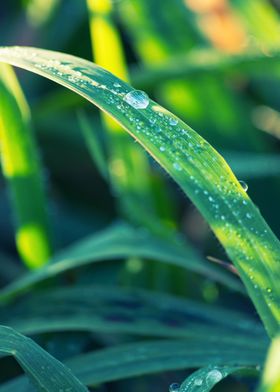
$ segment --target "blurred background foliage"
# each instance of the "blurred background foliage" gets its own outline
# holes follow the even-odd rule
[[[276,0],[120,0],[113,1],[55,0],[11,0],[1,3],[0,22],[1,45],[24,45],[65,52],[91,60],[93,50],[96,61],[121,77],[129,79],[132,85],[147,92],[153,98],[179,116],[211,143],[228,161],[239,179],[247,183],[249,195],[257,205],[276,234],[280,235],[279,207],[280,187],[280,143],[280,58],[270,55],[280,49],[280,3]],[[94,108],[78,96],[54,84],[25,72],[16,70],[31,109],[32,123],[44,171],[43,175],[48,202],[48,213],[54,247],[56,251],[123,218],[136,225],[141,225],[164,236],[178,232],[189,243],[201,258],[209,256],[226,261],[226,255],[195,208],[152,159],[139,152],[132,139],[125,137]],[[117,262],[110,261],[83,268],[77,272],[66,275],[63,282],[85,282],[139,287],[171,293],[243,310],[256,317],[249,300],[241,294],[235,293],[209,278],[179,268],[144,262],[137,257]],[[24,271],[15,247],[12,210],[5,180],[0,176],[0,230],[1,284],[5,285]],[[40,343],[60,359],[81,351],[86,347],[99,347],[131,340],[128,336],[76,334],[74,347],[69,344],[69,333],[41,336]],[[162,386],[180,378],[181,372],[146,377],[102,386],[99,391],[144,390],[162,391]],[[250,381],[225,380],[227,391],[248,391]],[[112,44],[109,28],[113,29],[113,37],[118,36],[119,43]],[[124,53],[114,65],[114,57],[119,50]],[[0,378],[9,376],[9,368],[6,364],[6,374],[1,372]],[[157,224],[151,225],[153,215],[158,217]],[[99,153],[99,157],[92,159],[92,150]],[[110,35],[98,33],[98,28]],[[109,54],[107,59],[101,56],[105,53]]]

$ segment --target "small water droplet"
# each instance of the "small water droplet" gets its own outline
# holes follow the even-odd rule
[[[171,117],[169,120],[169,124],[173,126],[177,125],[178,124],[178,120],[175,118]]]
[[[212,386],[219,382],[223,377],[222,373],[219,370],[215,369],[209,372],[206,377],[206,383],[208,386]]]
[[[175,162],[174,164],[173,162],[173,166],[176,170],[181,171],[182,169],[179,163]]]
[[[180,386],[178,383],[172,383],[169,387],[169,392],[179,392]]]
[[[124,100],[130,105],[136,109],[146,109],[149,104],[149,99],[148,95],[144,92],[139,90],[135,90],[131,91],[124,96]]]
[[[164,152],[165,151],[165,147],[164,146],[160,146],[160,151]]]
[[[198,378],[194,380],[194,385],[197,386],[201,386],[203,384],[203,380],[200,378]]]
[[[249,219],[253,218],[251,217],[253,216],[249,213],[246,213],[246,217]]]
[[[118,82],[114,82],[113,85],[113,86],[117,88],[121,87],[121,86]]]
[[[246,184],[247,183],[241,180],[239,182],[244,191],[247,192],[248,188],[248,185]]]

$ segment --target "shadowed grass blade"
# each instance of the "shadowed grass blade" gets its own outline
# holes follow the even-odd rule
[[[95,64],[69,55],[31,48],[10,47],[0,49],[0,60],[40,74],[61,84],[80,94],[109,114],[134,136],[167,171],[181,187],[199,209],[224,247],[238,270],[252,300],[259,313],[270,336],[274,336],[279,329],[280,321],[279,301],[280,297],[280,247],[279,242],[230,169],[225,161],[214,148],[183,122],[148,98],[145,93],[134,90],[127,84]]]
[[[172,370],[192,368],[208,366],[211,363],[217,366],[229,366],[252,367],[263,363],[265,354],[265,350],[255,347],[243,351],[243,342],[240,346],[237,341],[236,345],[221,343],[218,339],[209,343],[207,336],[203,339],[196,340],[192,339],[191,341],[178,339],[170,341],[144,341],[106,349],[81,355],[66,362],[69,367],[84,384],[93,386],[99,383],[148,374]],[[15,390],[26,391],[25,387],[26,383],[24,378],[20,378],[0,387],[0,392],[6,392]]]
[[[51,392],[68,391],[83,392],[87,391],[87,388],[81,384],[79,380],[72,374],[70,370],[61,363],[46,352],[39,346],[30,339],[25,337],[9,327],[0,326],[0,356],[14,356],[17,361],[27,374],[35,387],[37,391]]]
[[[183,244],[179,246],[176,244],[169,243],[160,238],[153,237],[146,231],[142,229],[136,229],[126,225],[116,225],[92,236],[73,245],[56,255],[47,266],[24,276],[11,284],[0,292],[0,300],[4,301],[27,289],[31,286],[45,279],[55,276],[72,269],[91,263],[130,257],[138,257],[150,259],[172,264],[191,270],[217,280],[225,284],[234,289],[242,292],[244,290],[237,279],[219,268],[206,262],[189,247]]]
[[[16,303],[2,308],[2,320],[8,325],[25,334],[35,334],[54,331],[76,330],[81,331],[90,331],[102,333],[127,333],[137,335],[145,335],[159,337],[174,337],[199,338],[204,339],[207,335],[209,341],[214,339],[234,344],[243,340],[244,348],[254,346],[257,338],[259,344],[265,347],[268,343],[268,339],[262,326],[256,321],[243,314],[220,307],[207,305],[198,302],[188,301],[171,296],[143,290],[132,290],[109,286],[79,286],[48,290],[34,293],[24,298],[18,299]]]

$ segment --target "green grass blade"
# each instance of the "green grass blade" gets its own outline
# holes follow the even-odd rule
[[[195,372],[190,375],[182,384],[178,390],[173,392],[207,392],[211,391],[213,387],[229,375],[236,372],[244,370],[251,370],[253,369],[234,366],[219,366],[221,367],[210,365]]]
[[[263,348],[257,348],[256,346],[246,350],[243,349],[243,342],[240,346],[237,341],[237,345],[222,343],[218,340],[208,341],[208,335],[203,339],[196,340],[192,338],[192,341],[179,339],[162,341],[145,341],[133,343],[111,348],[107,348],[99,351],[87,353],[66,361],[66,364],[84,384],[92,386],[100,383],[149,374],[172,370],[192,368],[208,366],[211,363],[217,366],[231,366],[250,367],[257,366],[263,363],[265,353]],[[14,390],[24,390],[25,382],[24,378],[20,378],[0,387],[0,392],[6,392]]]
[[[280,389],[280,338],[278,335],[272,342],[270,347],[266,361],[261,384],[258,389],[258,392],[278,392]]]
[[[26,265],[32,269],[37,268],[45,264],[51,255],[51,244],[47,219],[45,208],[46,203],[45,201],[41,173],[42,172],[38,158],[36,148],[31,129],[29,109],[15,75],[11,67],[7,65],[0,64],[0,94],[1,98],[0,115],[0,137],[2,150],[1,155],[4,174],[7,180],[11,193],[11,199],[17,227],[16,232],[16,242],[18,251]],[[32,203],[29,201],[32,197]]]
[[[181,300],[172,296],[141,290],[131,290],[108,286],[79,286],[73,287],[33,292],[25,298],[18,299],[16,303],[2,308],[2,319],[5,324],[14,328],[24,334],[35,334],[54,331],[76,330],[90,331],[102,333],[128,333],[136,335],[145,335],[159,337],[169,337],[202,338],[208,335],[208,340],[220,338],[223,342],[230,342],[234,345],[236,340],[243,341],[244,347],[254,347],[257,338],[259,345],[268,345],[268,339],[262,326],[252,319],[243,314],[220,307],[206,305],[198,302]]]
[[[113,260],[131,257],[137,257],[150,259],[168,263],[183,267],[217,280],[231,288],[242,292],[242,287],[239,282],[225,271],[221,270],[217,267],[206,262],[202,259],[190,248],[185,245],[180,247],[176,244],[171,244],[160,238],[153,237],[147,232],[141,229],[136,229],[126,225],[116,225],[75,244],[57,254],[48,265],[39,270],[27,274],[4,289],[0,294],[0,300],[4,301],[13,297],[37,283],[48,278],[53,277],[70,270],[90,263],[99,262],[106,260]]]
[[[72,374],[70,370],[61,363],[46,352],[39,346],[30,339],[25,337],[9,327],[4,326],[0,326],[0,356],[14,356],[17,361],[27,374],[35,387],[37,391],[51,392],[72,391],[82,392],[88,389]]]
[[[280,288],[279,284],[280,274],[280,247],[279,242],[232,172],[225,161],[214,148],[183,122],[141,93],[135,104],[130,97],[138,94],[130,86],[103,69],[87,61],[68,55],[31,48],[1,48],[0,53],[0,60],[37,73],[55,81],[75,91],[89,100],[113,117],[136,138],[165,169],[182,188],[201,212],[226,250],[238,270],[250,296],[270,336],[274,336],[278,331],[280,323]],[[117,82],[121,87],[113,86]]]

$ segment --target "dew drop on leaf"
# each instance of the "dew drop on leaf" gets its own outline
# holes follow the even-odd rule
[[[194,381],[194,385],[197,386],[201,386],[203,384],[203,380],[200,378],[196,378]]]
[[[178,124],[178,120],[175,118],[171,117],[169,120],[169,124],[173,126],[177,125]]]
[[[179,392],[180,386],[178,383],[172,383],[169,388],[169,392]]]
[[[173,165],[173,166],[177,171],[181,171],[182,169],[179,163],[175,162]]]
[[[148,95],[144,92],[139,90],[135,90],[131,91],[124,96],[124,100],[130,105],[136,109],[146,109],[149,104],[149,99]]]
[[[248,188],[248,185],[246,184],[247,183],[241,180],[239,182],[244,191],[247,192]]]
[[[206,377],[206,383],[208,386],[212,386],[219,382],[223,377],[222,373],[219,370],[215,369],[210,371],[209,372]]]

